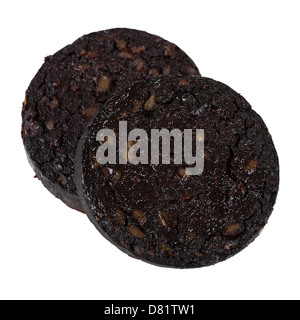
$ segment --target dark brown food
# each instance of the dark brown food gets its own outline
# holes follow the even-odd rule
[[[109,98],[135,80],[142,79],[148,76],[157,76],[163,74],[184,75],[199,74],[198,69],[190,58],[175,45],[157,36],[140,31],[128,29],[113,29],[83,36],[72,44],[64,48],[52,56],[47,57],[44,64],[32,81],[26,93],[22,114],[22,137],[29,160],[38,177],[51,192],[71,207],[81,211],[83,210],[78,198],[74,181],[74,161],[77,144],[88,123],[105,102]]]
[[[246,247],[258,236],[270,217],[277,195],[279,183],[279,167],[277,154],[268,130],[260,116],[251,107],[245,99],[227,86],[211,79],[196,76],[183,78],[164,77],[139,81],[106,103],[105,112],[100,112],[92,122],[78,146],[76,168],[76,180],[79,194],[89,219],[103,235],[119,248],[131,256],[156,265],[180,268],[190,268],[208,266],[224,260],[236,254]],[[113,129],[117,135],[120,120],[128,122],[128,132],[134,128],[145,129],[150,137],[151,129],[204,129],[205,135],[204,171],[202,175],[194,176],[186,176],[182,165],[169,165],[113,164],[99,165],[96,160],[96,152],[100,145],[96,138],[97,132],[104,128]]]

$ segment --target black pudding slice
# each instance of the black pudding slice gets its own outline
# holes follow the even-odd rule
[[[164,74],[170,74],[182,76],[200,73],[193,61],[177,46],[157,36],[141,31],[129,29],[113,29],[85,35],[53,55],[46,58],[45,62],[32,81],[27,90],[22,112],[22,138],[30,162],[37,176],[49,191],[72,208],[83,211],[80,201],[78,197],[74,180],[74,164],[77,144],[87,125],[92,118],[108,99],[133,81],[145,78],[149,76],[154,77]]]
[[[261,117],[255,112],[244,98],[226,85],[211,79],[196,76],[180,77],[166,76],[139,81],[109,100],[103,110],[99,112],[90,125],[81,140],[77,150],[76,167],[76,182],[80,198],[88,217],[102,235],[123,251],[132,257],[160,266],[179,268],[194,268],[212,265],[233,256],[248,246],[260,233],[266,224],[273,210],[279,186],[279,166],[277,154],[270,134]],[[193,166],[175,163],[171,147],[170,164],[143,164],[119,163],[119,138],[116,145],[117,164],[99,164],[96,155],[101,143],[114,144],[112,138],[108,136],[100,143],[98,133],[102,129],[112,129],[118,138],[120,121],[127,121],[127,130],[142,129],[147,133],[149,146],[152,142],[150,129],[179,129],[183,132],[187,129],[204,129],[204,169],[201,175],[187,175],[185,168]],[[131,150],[138,140],[127,143]]]

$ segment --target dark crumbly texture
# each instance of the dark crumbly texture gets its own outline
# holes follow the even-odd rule
[[[175,45],[157,36],[140,31],[128,29],[113,29],[83,36],[72,44],[64,48],[52,56],[47,57],[44,64],[32,81],[26,93],[22,114],[22,137],[29,160],[38,177],[51,192],[71,207],[81,211],[83,210],[77,195],[76,187],[74,183],[74,161],[77,144],[88,123],[107,100],[117,92],[129,85],[132,81],[142,79],[148,76],[156,76],[164,74],[182,75],[199,74],[198,70],[193,61],[181,50]]]
[[[278,191],[279,179],[279,167],[277,155],[270,135],[262,119],[250,106],[244,98],[222,83],[209,79],[195,76],[182,79],[172,77],[139,81],[107,103],[105,112],[100,112],[93,121],[79,144],[77,152],[76,178],[79,194],[89,218],[103,235],[119,248],[131,256],[156,265],[179,268],[190,268],[208,266],[224,260],[236,254],[250,244],[260,233],[267,222],[272,211]],[[145,129],[150,137],[151,129],[205,129],[205,162],[203,175],[185,177],[181,165],[119,165],[99,165],[96,159],[96,152],[101,143],[96,141],[96,133],[103,128],[113,129],[117,134],[120,119],[128,122],[128,132],[134,128]]]

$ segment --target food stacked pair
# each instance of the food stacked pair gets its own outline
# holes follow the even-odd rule
[[[227,259],[242,250],[258,236],[267,222],[275,204],[279,183],[279,167],[277,154],[269,132],[262,119],[242,96],[224,84],[201,76],[194,62],[177,46],[157,36],[133,29],[113,29],[85,35],[47,59],[28,87],[22,111],[22,137],[29,160],[37,176],[48,190],[71,208],[84,212],[94,224],[100,233],[128,255],[156,265],[179,268],[191,268],[208,266]],[[151,135],[153,129],[184,132],[201,130],[204,134],[200,137],[194,136],[196,141],[192,147],[194,158],[200,157],[196,151],[197,139],[201,141],[205,149],[201,157],[204,167],[200,174],[188,175],[191,164],[175,161],[176,139],[169,141],[171,148],[168,162],[151,163]],[[129,158],[130,151],[141,139],[127,140],[125,154],[118,143],[120,139],[120,123],[126,123],[127,132],[140,128],[147,133],[149,144],[148,163],[132,163]],[[123,157],[127,160],[103,163],[96,157],[99,146],[107,144],[108,152],[115,149],[117,161]],[[114,139],[108,135],[100,140],[99,131],[108,129],[115,134]],[[136,159],[141,155],[141,148],[136,148]],[[163,152],[161,144],[159,151],[161,158]]]

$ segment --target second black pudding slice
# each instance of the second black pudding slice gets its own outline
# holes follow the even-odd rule
[[[44,63],[30,84],[27,90],[22,112],[22,137],[28,158],[37,176],[49,191],[73,209],[84,211],[78,197],[74,181],[74,163],[77,144],[87,125],[93,117],[109,98],[135,81],[149,76],[153,77],[164,74],[183,75],[200,74],[193,61],[176,45],[155,35],[142,31],[123,28],[96,32],[83,36],[51,56],[47,57]]]

